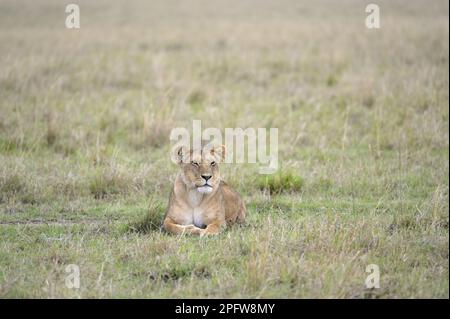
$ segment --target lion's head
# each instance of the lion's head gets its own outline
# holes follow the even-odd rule
[[[185,146],[178,146],[174,148],[174,159],[180,166],[182,175],[182,179],[188,189],[195,189],[201,193],[210,193],[219,186],[220,180],[219,163],[224,160],[225,152],[225,147],[223,144],[222,146],[204,147],[200,150],[191,150]]]

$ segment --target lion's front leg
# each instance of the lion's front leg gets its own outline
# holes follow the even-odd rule
[[[181,225],[174,222],[171,218],[167,217],[164,221],[163,225],[165,230],[170,233],[175,234],[187,234],[200,235],[203,230],[203,229],[199,228],[194,225]]]
[[[226,224],[224,221],[215,221],[209,224],[208,224],[206,228],[201,230],[200,236],[203,237],[203,236],[216,235],[220,233],[222,231]]]

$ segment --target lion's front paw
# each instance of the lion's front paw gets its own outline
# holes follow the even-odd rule
[[[208,229],[202,229],[201,228],[200,237],[209,236],[217,235],[219,233],[216,231],[212,231]]]
[[[194,225],[190,224],[192,225],[187,225],[183,226],[185,234],[186,233],[195,234],[200,235],[202,230],[204,230],[199,228]]]

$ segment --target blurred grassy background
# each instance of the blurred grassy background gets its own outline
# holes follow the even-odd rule
[[[9,297],[337,297],[448,297],[448,260],[449,86],[448,1],[377,1],[381,9],[381,29],[366,29],[365,1],[134,1],[77,1],[81,11],[81,30],[65,29],[65,1],[0,1],[0,238],[0,296]],[[281,172],[269,178],[258,176],[255,165],[221,165],[225,178],[243,194],[249,208],[249,225],[208,241],[167,236],[155,227],[161,220],[176,168],[169,160],[169,133],[174,126],[191,128],[193,119],[201,119],[203,127],[279,127]],[[64,266],[68,263],[79,264],[85,277],[79,290],[68,290],[64,285]],[[380,290],[364,289],[365,266],[370,263],[381,264],[383,282]]]

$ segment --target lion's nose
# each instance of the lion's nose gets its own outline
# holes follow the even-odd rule
[[[206,183],[212,176],[210,175],[201,175],[204,180],[205,178]]]

